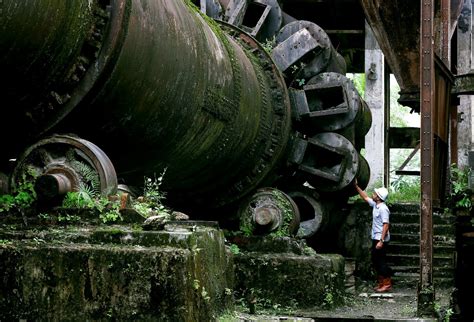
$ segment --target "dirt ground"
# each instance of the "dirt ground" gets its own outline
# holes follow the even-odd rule
[[[218,321],[311,321],[334,320],[366,320],[405,321],[415,320],[422,321],[436,321],[439,319],[425,319],[419,320],[416,315],[417,309],[417,302],[416,289],[406,288],[394,288],[392,292],[381,294],[374,293],[368,285],[360,288],[357,292],[351,294],[347,294],[344,305],[330,309],[319,309],[297,310],[277,313],[268,311],[256,312],[258,314],[250,314],[243,309],[232,314],[223,317]],[[438,311],[440,315],[439,321],[449,321],[449,318],[445,319],[446,311],[450,306],[450,301],[452,289],[436,289],[436,298],[435,307]]]

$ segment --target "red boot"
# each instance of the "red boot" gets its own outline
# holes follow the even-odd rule
[[[381,287],[377,288],[375,291],[380,293],[385,292],[387,292],[391,290],[392,288],[392,281],[390,277],[383,279],[383,283]]]
[[[372,289],[375,291],[379,288],[381,288],[383,286],[384,276],[378,275],[377,278],[377,285]]]

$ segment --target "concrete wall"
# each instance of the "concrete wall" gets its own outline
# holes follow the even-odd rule
[[[457,41],[458,45],[457,70],[458,74],[464,74],[469,72],[472,68],[472,54],[473,50],[472,35],[472,4],[471,0],[466,0],[459,19],[458,26]],[[460,104],[458,107],[458,166],[463,167],[468,166],[468,151],[471,150],[474,140],[474,135],[472,127],[474,120],[474,114],[470,112],[473,105],[473,96],[467,95],[465,96],[460,96]]]

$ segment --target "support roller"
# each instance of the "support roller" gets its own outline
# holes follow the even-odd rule
[[[117,189],[117,178],[113,164],[104,152],[93,143],[70,135],[56,135],[40,141],[28,148],[19,159],[16,167],[11,178],[11,185],[15,191],[17,183],[26,180],[34,180],[35,184],[34,188],[40,201],[49,201],[57,199],[63,196],[68,192],[84,189],[91,193],[106,196],[116,193]]]
[[[258,235],[268,234],[280,230],[285,235],[294,235],[297,233],[300,220],[300,215],[297,206],[290,196],[279,190],[274,188],[261,188],[244,202],[243,202],[239,211],[240,225],[240,229],[244,234],[251,235],[253,234]]]

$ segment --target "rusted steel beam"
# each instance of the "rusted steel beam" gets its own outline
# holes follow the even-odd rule
[[[440,11],[441,15],[440,34],[440,41],[439,43],[441,60],[449,67],[450,55],[450,30],[451,8],[451,3],[450,5],[451,0],[441,0],[441,6]]]
[[[388,63],[400,86],[400,97],[399,102],[403,105],[408,106],[419,112],[419,75],[418,71],[419,59],[419,41],[418,37],[419,25],[419,6],[417,1],[405,0],[392,1],[370,0],[359,0],[362,6],[367,20],[371,27]],[[403,15],[399,14],[403,11]]]
[[[432,239],[433,229],[432,208],[434,144],[433,143],[433,115],[435,99],[435,95],[434,34],[434,0],[421,0],[420,39],[420,93],[421,127],[420,137],[421,147],[421,205],[420,228],[420,275],[418,293],[418,315],[425,316],[429,316],[434,314],[433,306],[434,296],[433,273],[433,244]]]

